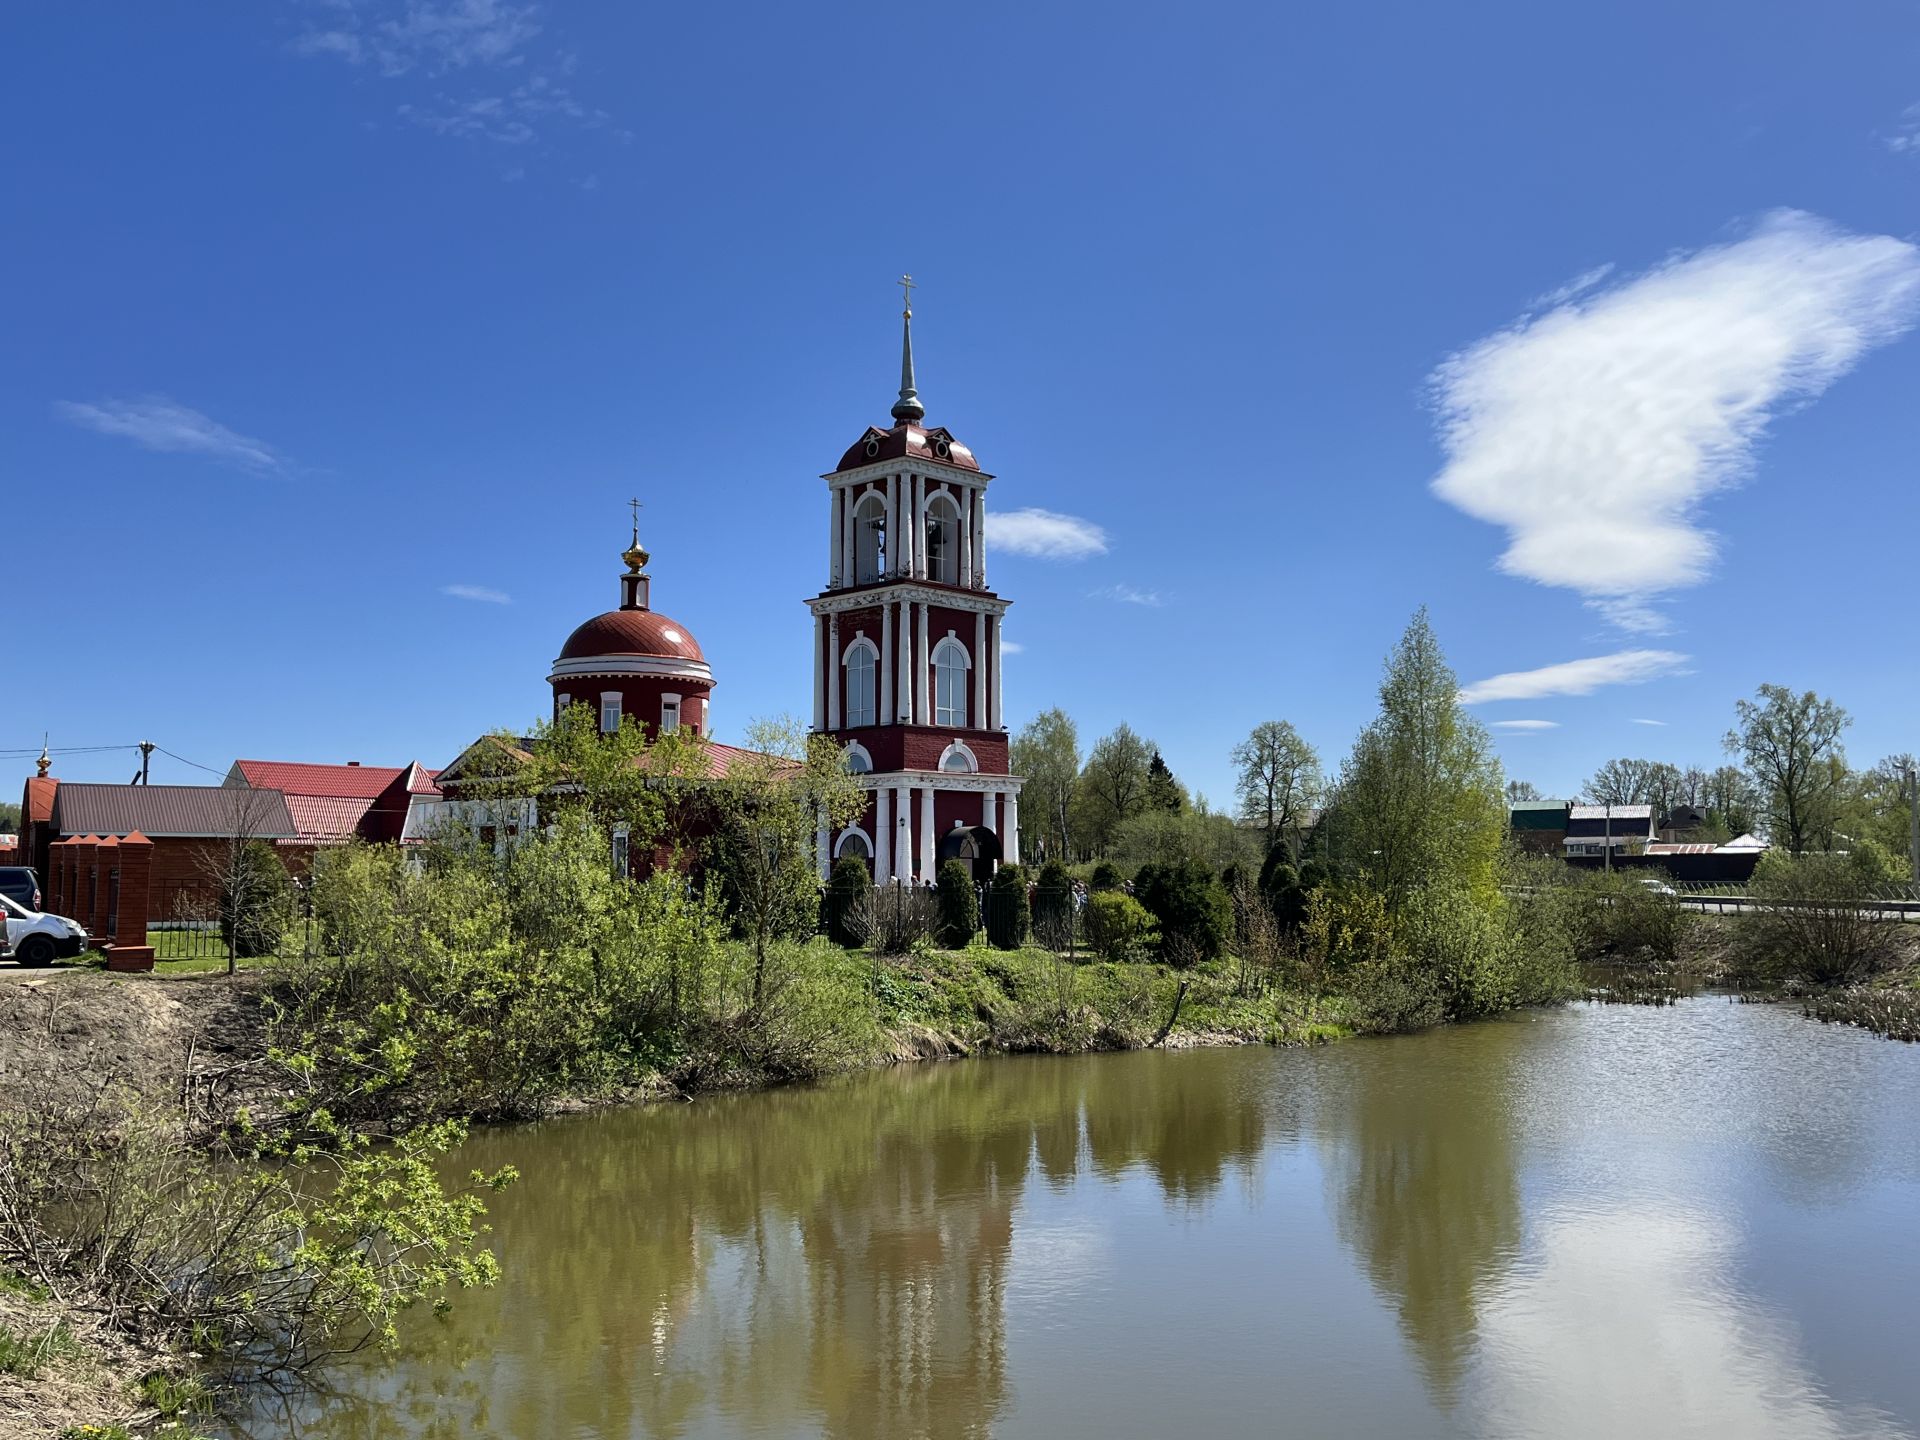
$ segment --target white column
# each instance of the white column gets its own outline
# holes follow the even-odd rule
[[[909,787],[901,786],[896,789],[895,802],[897,813],[894,823],[895,839],[895,860],[894,875],[902,884],[910,884],[913,879],[909,798],[911,792]]]
[[[913,575],[923,579],[926,575],[925,538],[925,519],[926,477],[917,475],[911,477],[914,562]]]
[[[958,579],[963,588],[973,588],[973,500],[970,492],[963,487],[956,490],[956,498],[961,501],[959,508],[959,558]]]
[[[1005,813],[1004,830],[1001,836],[1004,863],[1019,863],[1019,858],[1018,791],[1008,791],[1005,796],[1004,809]]]
[[[829,588],[837,588],[841,582],[842,531],[843,523],[842,516],[843,492],[837,488],[830,491],[831,517]]]
[[[828,668],[827,695],[827,729],[834,730],[840,727],[841,705],[839,622],[838,613],[829,616],[829,634],[826,661]]]
[[[898,656],[897,674],[895,678],[896,704],[893,718],[896,723],[911,721],[913,698],[912,690],[910,606],[901,601],[897,648]],[[888,611],[894,607],[889,601]]]
[[[931,786],[923,786],[918,788],[921,809],[919,829],[919,875],[923,883],[929,883],[934,879],[937,867],[935,859],[934,793]]]
[[[975,638],[972,654],[973,666],[973,700],[969,721],[974,728],[984,728],[987,714],[987,660],[986,649],[987,617],[985,612],[977,612]]]
[[[990,715],[989,728],[997,730],[1003,728],[1003,674],[1001,658],[1001,632],[1004,618],[996,615],[992,620],[991,651],[991,662]]]
[[[814,687],[813,726],[816,731],[827,728],[826,702],[825,619],[816,615],[814,629]]]
[[[974,493],[974,509],[976,520],[974,531],[974,588],[985,589],[987,585],[986,568],[986,552],[984,487]]]
[[[876,884],[885,884],[895,872],[893,866],[891,801],[892,791],[888,788],[881,788],[875,793],[874,876]]]
[[[998,832],[998,793],[990,790],[982,794],[982,826],[991,831]]]
[[[917,648],[915,658],[915,722],[922,725],[930,724],[932,707],[929,702],[929,692],[931,688],[929,636],[929,605],[923,601],[918,607]]]
[[[897,497],[898,488],[896,476],[887,476],[885,482],[885,502],[886,569],[898,570],[900,533],[897,524]]]
[[[893,647],[893,605],[889,603],[882,608],[882,636],[880,650],[878,707],[875,714],[879,724],[890,724],[896,715],[892,705]]]

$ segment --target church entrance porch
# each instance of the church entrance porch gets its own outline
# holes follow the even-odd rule
[[[941,838],[937,854],[940,866],[950,859],[960,860],[976,884],[987,884],[1003,857],[1002,845],[995,832],[981,825],[967,825],[958,821]]]

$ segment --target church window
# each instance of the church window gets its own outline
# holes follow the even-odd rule
[[[860,640],[848,650],[845,664],[846,686],[846,708],[845,723],[849,728],[876,724],[875,652],[870,644]]]
[[[872,772],[872,762],[870,754],[858,742],[847,746],[844,758],[845,769],[851,774],[863,774]]]
[[[969,662],[965,649],[951,635],[934,649],[935,724],[964,727],[968,724]]]
[[[885,503],[878,495],[870,493],[857,506],[855,512],[855,557],[856,583],[874,583],[883,577],[885,560]]]
[[[601,695],[600,722],[601,733],[612,734],[619,730],[621,722],[622,698],[619,692],[606,692]]]
[[[660,728],[662,734],[672,734],[680,728],[680,719],[681,699],[679,695],[668,694],[662,697],[662,706]]]
[[[612,837],[612,862],[613,872],[616,878],[628,878],[630,871],[630,838],[628,829],[623,826],[615,828]]]
[[[977,761],[968,747],[962,742],[956,741],[949,745],[940,760],[939,767],[943,772],[958,773],[974,773],[977,769]]]
[[[938,494],[928,502],[926,513],[926,574],[928,579],[940,583],[957,584],[958,554],[958,517],[950,497]]]
[[[836,858],[852,857],[870,863],[872,858],[870,846],[864,834],[854,829],[843,833],[836,851]]]

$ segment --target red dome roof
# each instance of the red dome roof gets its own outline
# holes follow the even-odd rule
[[[578,627],[567,640],[560,653],[559,660],[581,659],[619,655],[637,655],[705,662],[704,654],[690,630],[670,617],[652,610],[622,609],[601,614]]]
[[[980,473],[980,466],[969,448],[959,442],[943,427],[926,429],[912,423],[900,422],[887,431],[872,427],[844,453],[833,474],[885,460],[904,459],[921,463],[935,463]]]

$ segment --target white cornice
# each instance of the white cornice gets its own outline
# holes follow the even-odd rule
[[[549,678],[550,683],[565,679],[611,676],[642,676],[702,682],[711,687],[714,683],[710,667],[703,661],[651,656],[621,656],[615,655],[555,660]]]
[[[903,457],[875,461],[855,469],[827,473],[821,477],[833,490],[858,485],[896,474],[917,474],[955,480],[985,488],[994,476],[988,472],[965,469],[929,456],[922,459]]]
[[[916,580],[902,580],[871,585],[855,590],[836,590],[810,599],[806,602],[816,617],[845,612],[888,602],[927,603],[945,608],[1003,616],[1012,602],[986,592],[930,586]]]
[[[871,791],[909,786],[914,788],[927,787],[948,791],[1018,793],[1024,784],[1024,777],[973,773],[918,770],[905,770],[896,772],[862,773],[856,777],[864,789]]]

